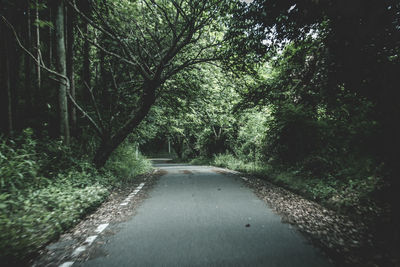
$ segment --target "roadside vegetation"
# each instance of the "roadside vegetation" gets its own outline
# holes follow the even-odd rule
[[[148,172],[151,168],[151,164],[140,154],[137,158],[135,152],[129,144],[124,145],[114,152],[106,167],[97,170],[90,161],[88,157],[78,153],[78,149],[73,146],[66,147],[59,141],[36,139],[31,129],[26,129],[17,137],[13,139],[0,138],[0,151],[0,254],[1,262],[11,264],[20,264],[28,260],[42,247],[79,222],[79,220],[92,211],[104,201],[114,187],[122,186],[133,179],[138,175]]]

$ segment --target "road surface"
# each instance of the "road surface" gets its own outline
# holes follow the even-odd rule
[[[281,223],[281,218],[277,215],[247,187],[243,184],[240,178],[232,175],[221,174],[216,168],[175,164],[159,164],[155,166],[165,172],[138,209],[136,214],[127,221],[114,226],[115,234],[107,237],[107,241],[97,249],[103,252],[84,263],[75,262],[74,266],[213,266],[315,266],[322,267],[331,265],[305,238],[289,225]]]

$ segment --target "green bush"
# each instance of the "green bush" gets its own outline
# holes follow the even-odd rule
[[[234,170],[240,170],[244,168],[244,163],[238,159],[237,159],[231,154],[221,154],[214,156],[213,162],[216,166],[225,167]]]
[[[140,153],[136,154],[136,147],[128,144],[123,144],[113,152],[110,158],[107,162],[104,169],[109,171],[115,176],[124,181],[129,180],[138,175],[143,174],[149,171],[152,167],[151,162],[144,157]]]
[[[40,183],[42,177],[38,177],[39,165],[37,164],[38,156],[35,149],[37,142],[32,139],[32,130],[28,129],[23,132],[23,134],[18,139],[14,140],[0,139],[0,192],[4,192],[21,188],[25,188],[27,184],[31,185],[33,184]]]
[[[280,163],[289,164],[293,164],[306,157],[310,156],[321,148],[323,143],[323,132],[325,125],[323,121],[316,120],[313,111],[301,105],[295,105],[291,103],[282,105],[278,107],[273,113],[273,119],[269,123],[269,130],[266,135],[263,149],[266,157],[267,158],[275,157]]]
[[[273,171],[270,165],[268,164],[262,164],[251,162],[245,162],[235,157],[234,155],[230,154],[218,154],[220,155],[215,155],[212,161],[212,164],[216,166],[223,167],[233,170],[239,171],[256,175],[261,176],[270,176],[272,171]]]
[[[107,189],[102,186],[98,185],[87,186],[83,188],[76,188],[72,184],[56,183],[41,189],[12,195],[7,193],[0,194],[0,248],[2,261],[11,262],[16,259],[20,260],[36,252],[38,248],[42,247],[51,240],[73,225],[77,223],[78,219],[95,207],[102,203],[108,193]]]

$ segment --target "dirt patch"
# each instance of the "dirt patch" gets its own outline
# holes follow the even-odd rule
[[[166,171],[156,171],[150,174],[143,175],[124,185],[123,187],[114,189],[106,201],[97,209],[93,213],[88,215],[84,218],[74,227],[67,232],[60,236],[59,240],[50,244],[39,252],[39,256],[31,262],[31,266],[58,266],[67,261],[84,261],[89,258],[93,251],[97,252],[95,256],[104,256],[104,253],[99,253],[95,248],[105,242],[108,235],[114,235],[117,228],[111,226],[128,219],[135,214],[137,209],[144,200],[148,197],[148,193],[157,181],[159,177],[167,173]],[[78,247],[82,245],[87,237],[93,235],[97,226],[104,223],[108,223],[111,225],[104,230],[87,250],[75,258],[71,258],[72,252]],[[142,182],[145,183],[144,187],[134,196],[126,206],[120,206],[126,197]]]
[[[167,171],[163,169],[157,171],[157,175],[160,176],[168,174],[168,171]]]
[[[232,174],[230,172],[220,169],[211,169],[211,171],[219,174],[224,174],[224,175],[228,174]]]
[[[194,173],[188,170],[181,170],[178,172],[185,174],[191,175]]]

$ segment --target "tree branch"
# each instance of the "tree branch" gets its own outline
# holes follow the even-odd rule
[[[96,123],[90,115],[86,112],[85,111],[75,100],[71,94],[69,90],[68,91],[68,95],[70,100],[77,109],[81,112],[84,117],[86,117],[93,126],[97,133],[98,133],[99,137],[101,137],[103,136],[103,132],[102,130]]]
[[[92,26],[102,32],[108,36],[112,39],[117,41],[120,45],[123,50],[124,51],[125,51],[131,60],[129,60],[119,55],[116,57],[117,54],[110,52],[113,54],[109,54],[127,63],[132,64],[132,60],[136,65],[136,66],[142,75],[148,79],[151,79],[151,77],[146,71],[136,57],[134,57],[130,51],[129,47],[124,43],[118,35],[113,32],[108,31],[99,25],[89,18],[82,12],[80,11],[76,5],[76,4],[75,0],[72,0],[73,2],[70,0],[66,0],[69,5],[86,21]],[[103,23],[107,24],[104,19]],[[96,46],[93,41],[92,44]],[[109,30],[113,30],[110,27]],[[97,48],[101,49],[100,47]]]
[[[84,83],[85,85],[90,94],[91,98],[92,101],[95,108],[96,114],[98,118],[100,125],[101,129],[105,129],[101,114],[100,113],[98,106],[93,93],[93,89],[89,87],[89,86],[85,81]]]

